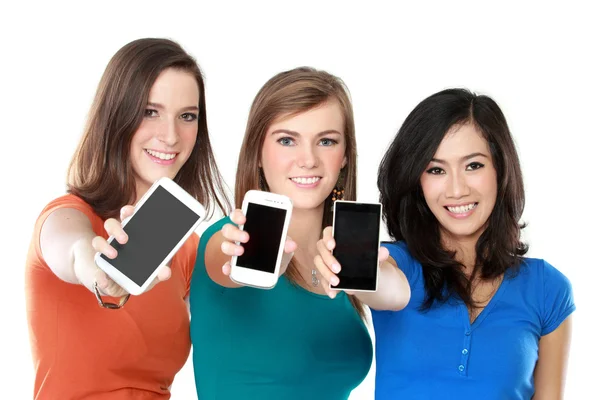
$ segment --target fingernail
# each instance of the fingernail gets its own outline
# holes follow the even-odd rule
[[[333,263],[332,266],[332,271],[335,273],[339,273],[341,270],[341,266],[337,263]]]
[[[334,299],[336,295],[335,292],[331,291],[328,293],[328,294],[331,299]]]
[[[328,249],[331,250],[333,249],[334,245],[335,244],[333,240],[330,240],[327,245]]]
[[[335,286],[339,283],[339,279],[336,277],[334,276],[330,278],[330,281],[331,285]]]

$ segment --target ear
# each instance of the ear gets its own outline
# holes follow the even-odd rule
[[[345,156],[342,163],[341,169],[343,169],[347,164],[347,157]]]

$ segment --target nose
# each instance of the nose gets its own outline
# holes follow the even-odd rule
[[[459,172],[456,172],[448,175],[448,180],[447,185],[446,196],[449,198],[453,198],[457,199],[469,195],[469,186],[463,173]]]
[[[179,139],[179,134],[178,130],[177,123],[174,119],[166,119],[159,127],[157,134],[157,138],[168,146],[172,146],[176,145]]]
[[[297,161],[298,165],[302,168],[310,169],[319,166],[319,161],[318,156],[316,153],[316,149],[311,145],[307,144],[306,146],[302,147],[299,151]]]

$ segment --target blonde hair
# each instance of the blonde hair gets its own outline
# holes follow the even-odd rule
[[[259,166],[262,148],[269,126],[281,116],[294,116],[319,106],[330,100],[336,101],[340,106],[344,120],[345,154],[347,162],[342,170],[344,194],[346,200],[356,200],[356,144],[353,111],[348,90],[343,81],[339,78],[326,72],[309,67],[300,67],[276,75],[264,84],[256,96],[251,107],[237,168],[235,191],[235,200],[236,208],[240,208],[245,194],[248,190],[262,189],[260,183],[263,179]],[[293,259],[284,275],[292,282],[297,284],[303,280]],[[330,211],[333,201],[329,196],[325,201],[322,228],[331,225],[333,221],[333,213]],[[361,302],[353,296],[348,297],[361,317],[366,316]]]

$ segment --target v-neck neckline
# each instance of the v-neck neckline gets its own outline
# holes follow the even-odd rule
[[[492,311],[502,296],[505,290],[507,283],[508,278],[507,278],[506,273],[502,278],[500,285],[488,303],[479,314],[471,324],[470,318],[469,311],[465,303],[461,301],[461,307],[462,309],[464,322],[468,331],[474,331],[478,326],[482,324],[485,319]]]

